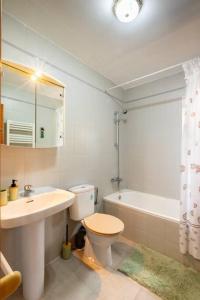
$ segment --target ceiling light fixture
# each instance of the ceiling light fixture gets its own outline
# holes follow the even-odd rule
[[[140,0],[116,0],[113,8],[115,15],[119,21],[126,23],[133,21],[138,15],[142,6],[142,1]]]

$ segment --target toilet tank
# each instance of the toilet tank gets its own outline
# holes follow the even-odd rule
[[[76,186],[69,189],[70,192],[74,193],[76,197],[75,196],[74,202],[70,208],[69,207],[70,217],[71,219],[76,221],[80,221],[82,220],[86,217],[94,213],[94,203],[95,189],[93,185],[85,184],[77,186]]]

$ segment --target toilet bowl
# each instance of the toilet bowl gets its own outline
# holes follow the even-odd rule
[[[86,242],[84,251],[84,255],[89,258],[92,259],[95,264],[103,266],[112,266],[112,259],[111,246],[118,238],[120,234],[124,229],[124,225],[122,221],[115,217],[110,215],[104,214],[96,213],[88,217],[83,220],[82,223],[86,230]]]
[[[76,186],[69,189],[69,191],[74,193],[76,196],[73,205],[69,209],[70,214],[70,218],[75,221],[81,221],[86,230],[86,243],[84,251],[84,256],[89,258],[93,260],[96,264],[103,266],[111,266],[112,264],[111,245],[116,241],[120,234],[124,229],[124,225],[121,220],[113,216],[105,214],[94,213],[95,207],[95,189],[93,185],[85,184]]]

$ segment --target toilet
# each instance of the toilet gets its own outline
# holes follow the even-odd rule
[[[74,193],[76,196],[73,205],[69,208],[70,214],[70,218],[75,221],[80,221],[86,230],[86,242],[84,250],[84,254],[88,259],[92,260],[95,264],[106,267],[107,266],[112,266],[112,259],[111,246],[118,238],[120,234],[124,230],[124,226],[123,222],[119,219],[113,216],[106,214],[98,213],[94,213],[94,207],[95,189],[93,185],[85,184],[70,188],[69,191]]]

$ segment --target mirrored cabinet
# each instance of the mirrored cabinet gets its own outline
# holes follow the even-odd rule
[[[64,86],[54,79],[38,71],[16,64],[5,61],[1,65],[1,86],[0,127],[0,142],[7,145],[14,146],[37,148],[45,148],[58,147],[63,145],[64,137]]]

